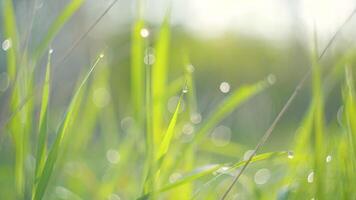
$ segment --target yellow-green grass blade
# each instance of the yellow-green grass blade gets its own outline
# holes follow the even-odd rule
[[[4,0],[3,3],[2,7],[3,7],[4,37],[8,40],[9,44],[10,44],[8,49],[7,50],[7,71],[9,76],[12,81],[14,81],[16,74],[17,57],[18,43],[18,38],[17,33],[16,22],[15,13],[13,5],[12,0]]]
[[[231,172],[242,166],[246,163],[245,159],[244,161],[240,161],[230,165],[227,163],[221,164],[217,164],[204,167],[201,169],[197,168],[199,169],[194,170],[175,182],[162,187],[156,192],[159,193],[166,192],[173,189],[177,188],[185,184],[190,183],[196,180],[204,177],[210,175],[218,170],[222,167],[231,166],[228,169],[223,172]],[[287,156],[288,152],[282,151],[284,152],[273,152],[265,153],[258,155],[257,155],[252,159],[251,163],[252,163],[269,159],[276,157]],[[150,193],[149,193],[137,198],[140,200],[147,199],[150,197]]]
[[[153,127],[153,139],[154,145],[159,145],[162,134],[163,123],[165,107],[165,104],[163,100],[165,95],[167,81],[168,61],[169,50],[170,36],[170,31],[169,18],[170,17],[166,16],[162,25],[161,26],[159,36],[155,48],[156,53],[155,58],[156,56],[155,62],[152,68],[152,107],[153,121],[152,119]]]
[[[49,45],[53,40],[63,26],[73,15],[81,6],[85,1],[83,0],[72,0],[59,15],[52,24],[47,32],[46,36],[44,38],[36,48],[33,57],[33,63],[36,63],[41,57],[45,52]]]
[[[346,96],[344,102],[345,100],[345,110],[347,126],[348,131],[347,129],[349,140],[351,144],[351,146],[350,146],[355,152],[356,148],[356,102],[354,84],[355,84],[352,75],[352,71],[350,66],[346,64],[346,70],[345,68],[346,74],[346,94],[343,96]]]
[[[317,59],[316,52],[313,56],[312,75],[312,81],[313,103],[315,104],[314,121],[314,172],[315,176],[314,177],[316,189],[315,192],[317,199],[325,199],[325,180],[324,182],[325,176],[325,154],[326,144],[324,140],[324,105],[322,92],[321,75],[321,67]]]
[[[38,184],[35,190],[34,198],[32,199],[38,200],[42,199],[49,182],[51,176],[61,149],[63,141],[66,137],[67,131],[72,122],[72,118],[75,113],[73,113],[77,105],[77,101],[82,94],[82,89],[100,60],[102,59],[103,55],[101,54],[97,59],[79,86],[76,90],[74,94],[62,121],[57,132],[57,135],[53,145],[50,150],[40,177],[39,176]]]
[[[45,160],[46,151],[47,147],[46,138],[47,140],[47,134],[48,128],[47,130],[48,123],[47,125],[48,119],[48,107],[50,91],[51,69],[51,56],[53,51],[49,50],[47,63],[46,70],[45,79],[43,84],[42,93],[42,98],[40,114],[39,121],[37,149],[36,159],[35,176],[35,184],[42,170]]]
[[[144,64],[144,57],[145,39],[141,35],[141,31],[144,27],[144,22],[142,19],[138,19],[135,23],[133,29],[131,37],[132,37],[131,54],[131,89],[133,106],[135,119],[140,125],[142,124],[143,116],[142,117],[143,112],[144,102]]]
[[[205,135],[208,132],[224,119],[229,114],[243,103],[253,96],[262,91],[270,85],[267,80],[266,82],[265,80],[252,85],[246,85],[241,87],[237,90],[233,92],[230,96],[225,99],[214,109],[212,113],[208,118],[202,125],[201,127],[196,134],[195,141],[199,142]]]
[[[184,95],[184,92],[181,93],[183,94],[181,94],[178,102],[174,113],[170,121],[166,132],[159,147],[157,155],[157,161],[161,162],[161,160],[166,154],[171,144],[172,139],[174,135],[176,125],[178,117],[181,107],[181,102]]]

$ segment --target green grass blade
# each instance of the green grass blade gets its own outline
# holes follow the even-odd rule
[[[212,165],[202,168],[199,168],[189,173],[188,174],[177,181],[168,185],[164,186],[157,191],[157,193],[160,193],[168,191],[176,188],[188,183],[190,183],[196,180],[206,176],[210,175],[218,170],[222,167],[230,165],[227,163],[224,164],[220,164]],[[257,155],[252,159],[251,163],[252,163],[269,159],[276,157],[287,156],[288,152],[282,151],[284,152],[273,152],[265,153],[258,155]],[[246,162],[245,159],[244,161],[240,161],[230,166],[228,170],[224,171],[227,172],[231,172],[239,167],[243,166]],[[140,199],[138,200],[148,199],[150,195],[151,194],[146,194],[137,199]]]
[[[316,188],[316,199],[325,199],[324,192],[325,194],[325,183],[324,179],[325,175],[325,154],[326,144],[324,140],[324,105],[322,92],[321,75],[321,70],[315,53],[313,57],[312,73],[313,77],[312,83],[313,93],[313,102],[315,106],[314,119],[314,141],[315,139],[314,148],[314,170],[315,175],[314,177]]]
[[[12,0],[4,0],[3,3],[3,12],[4,32],[4,37],[9,40],[10,44],[10,46],[8,50],[7,51],[7,69],[9,76],[12,81],[15,79],[16,73],[17,52],[18,44],[18,40],[16,24],[15,13],[13,6]]]
[[[46,36],[44,38],[37,47],[34,54],[33,58],[33,62],[36,63],[41,57],[44,53],[48,47],[49,45],[64,25],[73,15],[81,6],[85,1],[83,0],[72,0],[54,21],[47,32]]]
[[[142,122],[142,113],[144,113],[142,109],[144,105],[144,92],[145,94],[144,87],[144,54],[145,40],[141,35],[141,31],[144,27],[144,21],[140,19],[134,24],[132,34],[131,63],[131,87],[133,106],[135,119],[140,125]]]
[[[56,138],[52,147],[49,152],[49,154],[45,163],[43,170],[39,179],[38,185],[35,191],[34,198],[36,200],[41,200],[47,187],[51,176],[62,146],[61,146],[65,136],[68,128],[72,122],[72,118],[73,112],[76,106],[77,101],[80,97],[82,89],[92,73],[95,68],[103,56],[102,53],[97,59],[79,86],[76,90],[74,95],[70,103],[62,121],[59,127]]]
[[[46,150],[47,146],[46,142],[47,134],[48,107],[50,91],[50,84],[51,64],[51,60],[52,50],[50,50],[48,54],[48,60],[47,62],[45,78],[42,91],[42,98],[40,114],[39,123],[39,131],[37,147],[36,161],[35,174],[35,183],[38,178],[42,170],[45,160]]]
[[[153,118],[153,134],[154,139],[153,141],[155,145],[159,145],[162,134],[162,130],[163,124],[165,104],[163,101],[165,94],[167,81],[168,61],[168,57],[170,38],[170,31],[169,18],[167,15],[160,29],[159,37],[155,47],[156,55],[156,60],[152,68],[152,96],[153,102],[152,106]]]
[[[169,125],[165,134],[159,147],[157,155],[157,160],[160,161],[165,155],[168,151],[172,139],[174,134],[175,128],[177,121],[178,115],[180,111],[181,107],[181,102],[184,95],[184,92],[181,93],[183,94],[181,94],[177,105],[174,113],[170,121]]]
[[[196,134],[195,140],[200,141],[204,136],[204,135],[217,125],[222,120],[228,115],[235,109],[254,95],[262,91],[270,85],[267,81],[261,81],[261,82],[251,85],[242,86],[242,87],[235,91],[215,108],[211,115],[208,118],[203,124],[199,130]]]

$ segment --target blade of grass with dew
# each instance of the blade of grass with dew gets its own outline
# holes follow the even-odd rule
[[[33,57],[33,63],[37,63],[38,59],[39,60],[55,37],[61,29],[63,26],[73,15],[82,5],[85,1],[83,0],[72,0],[59,15],[52,24],[47,32],[46,36],[44,36],[44,38],[36,48]]]
[[[47,141],[48,112],[48,107],[50,91],[50,84],[51,76],[50,78],[51,70],[51,58],[53,50],[49,50],[47,63],[46,70],[45,79],[43,84],[42,93],[42,99],[40,112],[38,133],[37,152],[36,157],[35,178],[35,183],[36,183],[38,179],[43,168],[44,163],[47,150],[46,151],[47,147],[46,139]]]
[[[156,55],[155,56],[155,62],[152,68],[152,113],[153,121],[152,119],[153,127],[153,144],[158,146],[159,145],[162,134],[163,123],[165,107],[165,103],[163,101],[165,94],[167,81],[168,61],[170,38],[170,31],[169,18],[168,13],[161,26],[158,39],[155,48]]]
[[[158,149],[156,160],[160,163],[168,151],[169,147],[170,147],[173,136],[175,131],[175,127],[177,122],[179,111],[180,113],[181,106],[181,102],[185,92],[182,92],[182,93],[179,98],[176,108],[172,117],[169,123],[169,125],[160,145]]]
[[[175,182],[162,187],[158,191],[158,193],[166,192],[170,190],[174,189],[188,183],[190,183],[196,180],[206,176],[210,175],[220,169],[220,168],[228,165],[228,163],[223,163],[225,164],[217,164],[208,166],[201,169],[197,168],[199,169],[194,170]],[[254,162],[266,160],[274,157],[285,156],[289,153],[282,151],[284,152],[273,152],[265,153],[258,155],[255,156],[252,161],[254,164]],[[237,169],[237,168],[242,166],[247,161],[240,161],[235,163],[230,167],[228,171],[231,171]],[[138,198],[139,200],[148,199],[150,195],[150,193],[148,193]]]
[[[319,63],[315,51],[313,56],[312,73],[312,90],[313,100],[315,105],[314,120],[314,142],[315,140],[314,147],[314,170],[315,175],[314,177],[316,189],[315,193],[317,199],[325,199],[325,180],[324,182],[325,174],[325,161],[324,163],[325,155],[325,145],[326,145],[324,137],[324,106],[322,90],[321,79],[321,67]]]
[[[12,0],[4,0],[2,5],[3,9],[4,34],[4,36],[6,39],[8,43],[7,56],[7,72],[9,76],[11,81],[14,81],[16,74],[16,68],[18,44],[18,40],[16,24],[15,13],[13,5]]]
[[[62,121],[57,132],[57,135],[53,145],[50,150],[40,177],[39,176],[38,185],[36,188],[33,200],[38,200],[42,199],[49,182],[51,176],[59,154],[59,152],[62,147],[62,142],[72,121],[71,120],[75,106],[77,102],[77,99],[80,99],[81,91],[87,81],[95,68],[104,55],[102,53],[97,59],[79,86],[75,91],[74,95],[69,105]]]

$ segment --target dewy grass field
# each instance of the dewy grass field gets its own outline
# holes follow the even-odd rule
[[[319,44],[318,34],[314,33],[312,50],[303,51],[309,61],[297,63],[308,65],[295,70],[288,66],[282,66],[288,70],[280,76],[274,75],[257,60],[264,60],[262,64],[276,61],[286,56],[269,43],[267,47],[257,46],[258,40],[231,42],[226,39],[210,46],[188,36],[177,36],[177,30],[171,24],[171,9],[168,9],[159,27],[151,25],[145,18],[144,1],[135,3],[135,16],[125,31],[126,36],[116,38],[129,44],[126,58],[113,42],[95,46],[94,51],[81,57],[88,64],[81,67],[79,75],[70,68],[64,78],[58,75],[70,59],[79,55],[76,50],[87,43],[88,37],[105,19],[109,13],[127,9],[116,0],[106,2],[106,8],[94,14],[95,18],[78,30],[79,34],[59,55],[56,49],[60,32],[66,33],[67,24],[79,17],[78,12],[87,3],[83,0],[73,0],[60,3],[62,10],[54,17],[48,17],[49,25],[43,33],[38,33],[35,21],[46,16],[39,16],[39,5],[38,0],[26,1],[26,21],[16,6],[21,1],[1,0],[2,21],[0,25],[2,46],[0,66],[0,100],[1,104],[0,137],[0,199],[107,199],[111,200],[136,199],[299,199],[334,199],[356,200],[356,100],[354,75],[356,63],[356,52],[352,44],[332,56],[328,53],[342,32],[353,20],[354,10],[344,21],[324,45]],[[222,56],[236,50],[247,54],[229,58],[234,63],[242,59],[246,63],[258,63],[256,68],[239,72],[241,80],[249,80],[232,90],[232,84],[225,81],[220,84],[219,88],[223,96],[207,89],[218,75],[194,63],[200,55],[209,60],[211,55]],[[263,126],[258,124],[266,115],[255,99],[266,94],[275,87],[279,88],[271,101],[280,103],[275,105],[276,109]],[[235,123],[236,111],[240,108],[257,108],[257,114],[252,119],[248,114],[240,116],[249,120],[253,127],[263,127],[264,131],[256,133],[254,128],[246,129],[246,124]],[[249,73],[264,74],[256,79],[242,78],[245,71],[250,78]],[[209,50],[220,45],[224,51],[213,55]],[[307,100],[302,102],[302,107],[293,107],[300,95]],[[243,131],[255,135],[248,140],[243,138]],[[281,135],[293,132],[289,141]],[[68,87],[69,77],[75,77],[75,82]],[[279,126],[284,128],[274,137],[274,133]],[[294,72],[305,69],[305,75]],[[235,44],[244,48],[234,50]],[[46,5],[55,0],[40,2]],[[340,105],[335,113],[334,104]],[[263,108],[272,105],[263,104]]]

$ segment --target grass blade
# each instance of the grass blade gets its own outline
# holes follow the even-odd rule
[[[159,145],[162,134],[163,121],[164,117],[163,117],[165,105],[163,101],[165,95],[167,79],[168,63],[168,57],[170,37],[170,31],[169,18],[167,15],[160,29],[159,37],[155,48],[156,54],[156,60],[152,68],[152,96],[153,102],[152,106],[153,118],[153,139],[154,145]]]
[[[53,172],[54,167],[57,160],[62,143],[67,132],[68,127],[70,126],[73,113],[73,111],[76,107],[77,99],[80,98],[81,90],[84,86],[87,81],[95,68],[103,56],[102,53],[96,60],[89,72],[88,72],[79,86],[76,90],[74,95],[70,103],[62,121],[59,127],[55,141],[50,151],[44,166],[43,170],[39,179],[38,185],[35,191],[34,198],[36,200],[42,199],[50,178]]]
[[[188,183],[190,183],[196,180],[209,175],[216,171],[222,167],[229,165],[228,163],[223,163],[225,164],[220,164],[212,165],[194,170],[175,182],[162,187],[156,193],[160,193],[168,191],[176,188]],[[284,151],[282,152],[273,152],[265,153],[258,155],[257,155],[253,158],[252,163],[269,159],[276,157],[286,156],[288,153]],[[247,162],[244,160],[245,161],[241,161],[237,162],[229,167],[229,168],[226,172],[232,171],[242,166]],[[148,193],[138,198],[138,200],[148,199],[150,195],[150,193]]]
[[[42,100],[40,113],[39,124],[39,130],[37,149],[36,159],[35,176],[35,182],[36,182],[42,170],[45,160],[46,151],[47,145],[46,143],[47,133],[48,107],[50,91],[50,87],[51,61],[51,57],[53,50],[49,50],[48,57],[48,59],[46,69],[46,73],[42,91]]]

